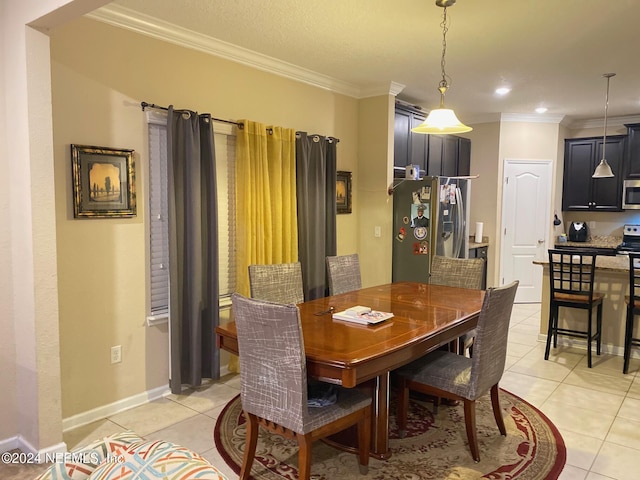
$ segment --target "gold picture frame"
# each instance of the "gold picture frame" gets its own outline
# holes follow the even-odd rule
[[[347,171],[337,171],[336,192],[336,198],[337,214],[348,214],[352,213],[352,173]]]
[[[71,144],[74,218],[135,217],[136,212],[135,176],[133,150]]]

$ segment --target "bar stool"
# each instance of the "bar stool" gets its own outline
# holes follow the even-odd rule
[[[624,344],[624,355],[623,374],[628,373],[629,364],[632,346],[640,346],[640,338],[633,338],[635,319],[635,315],[640,315],[640,253],[629,253],[629,295],[624,297],[627,305],[627,311]]]
[[[592,354],[591,349],[592,341],[596,340],[596,352],[599,356],[601,352],[602,311],[603,293],[593,291],[594,283],[595,265],[597,253],[586,249],[549,249],[550,286],[550,307],[547,340],[544,359],[548,360],[552,338],[555,349],[557,345],[557,338],[558,334],[572,337],[583,338],[587,340],[587,357],[588,367],[592,368]],[[580,330],[558,327],[559,307],[574,308],[588,310],[587,330]],[[592,315],[594,307],[597,307],[596,330],[594,335],[592,328]]]

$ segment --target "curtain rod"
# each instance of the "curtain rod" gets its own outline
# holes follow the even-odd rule
[[[143,101],[141,102],[142,112],[147,108],[154,108],[163,110],[168,111],[168,108],[154,104]],[[217,121],[229,124],[237,125],[240,130],[244,129],[244,124],[240,122],[236,122],[228,120],[211,117],[215,121]],[[325,137],[331,142],[335,141],[337,144],[340,140],[338,138],[332,137]],[[314,137],[314,141],[318,142],[320,135],[316,134],[313,134],[308,136]],[[271,128],[267,128],[268,133],[273,134],[273,129]],[[296,136],[297,135],[307,132],[296,132]]]
[[[142,111],[144,111],[146,107],[147,108],[154,108],[163,110],[168,111],[168,108],[154,104],[146,102],[142,101],[144,102],[141,102]],[[229,124],[237,125],[239,129],[243,129],[245,124],[237,122],[213,117],[212,117],[211,116],[212,120]]]

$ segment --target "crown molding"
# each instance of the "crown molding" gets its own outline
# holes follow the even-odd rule
[[[501,122],[509,123],[510,122],[540,123],[545,123],[560,124],[563,120],[565,116],[563,115],[556,115],[534,114],[521,114],[503,113],[500,118]]]
[[[631,116],[608,117],[607,121],[607,125],[611,127],[620,126],[624,126],[625,124],[640,123],[640,115],[629,115]],[[600,119],[594,119],[571,122],[570,126],[571,129],[604,128],[604,118]]]
[[[85,15],[87,17],[101,22],[184,47],[196,50],[270,73],[301,82],[316,87],[359,99],[363,98],[361,88],[357,85],[342,81],[262,54],[204,35],[191,31],[171,23],[140,13],[128,8],[110,4]]]

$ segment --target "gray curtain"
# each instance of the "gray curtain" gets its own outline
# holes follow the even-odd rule
[[[219,323],[219,287],[218,270],[216,178],[213,127],[210,115],[184,110],[174,110],[171,105],[168,110],[167,136],[168,144],[168,185],[170,288],[170,344],[171,360],[170,385],[172,393],[180,393],[182,385],[200,386],[203,378],[219,379],[219,351],[216,347],[214,329]]]
[[[299,258],[302,266],[305,295],[305,300],[311,300],[328,295],[325,259],[328,255],[336,255],[336,169],[337,139],[318,135],[309,135],[305,132],[296,132],[296,162]]]

